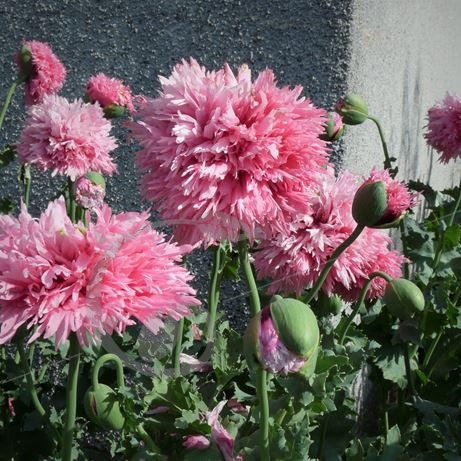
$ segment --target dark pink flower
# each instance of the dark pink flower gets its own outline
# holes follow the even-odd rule
[[[329,179],[325,177],[321,188],[312,200],[313,214],[306,217],[293,226],[291,232],[261,243],[259,250],[254,253],[254,263],[259,278],[271,277],[272,281],[268,291],[273,294],[281,291],[287,293],[299,293],[313,285],[331,254],[352,232],[356,225],[351,213],[352,201],[359,180],[346,171],[337,181],[332,174]],[[371,273],[378,270],[383,271],[395,278],[401,277],[401,266],[406,259],[396,251],[390,250],[391,240],[387,233],[377,229],[365,228],[357,240],[343,252],[333,266],[322,288],[326,294],[338,294],[346,300],[356,300],[363,286]],[[374,278],[367,298],[375,298],[383,295],[386,283],[380,278]]]
[[[302,87],[298,86],[293,89],[277,87],[273,71],[265,70],[252,82],[249,68],[243,65],[235,76],[228,64],[216,71],[207,71],[193,59],[178,64],[169,78],[160,77],[161,90],[160,97],[141,103],[138,122],[130,124],[133,136],[143,148],[135,158],[142,175],[142,192],[145,198],[156,202],[163,219],[175,225],[175,234],[179,241],[194,244],[201,241],[207,245],[226,239],[238,241],[242,228],[251,240],[262,231],[269,236],[286,230],[294,215],[309,211],[308,188],[318,183],[318,178],[328,161],[326,143],[318,138],[324,129],[326,113],[301,96]]]
[[[25,85],[25,101],[27,105],[31,105],[41,103],[46,95],[54,94],[62,88],[66,75],[66,70],[63,64],[54,54],[48,44],[37,41],[23,41],[23,49],[16,57],[17,64],[21,73],[25,73],[27,77]],[[22,60],[22,55],[27,52],[31,66],[25,69]]]
[[[91,171],[107,174],[111,174],[117,169],[109,153],[117,147],[114,137],[110,136],[111,124],[104,116],[100,105],[86,104],[79,100],[71,102],[62,97],[54,95],[45,97],[42,103],[30,107],[25,127],[21,135],[17,148],[19,160],[23,163],[33,164],[42,171],[50,170],[54,176],[58,174],[68,176],[72,179],[82,176]]]
[[[435,104],[428,112],[428,121],[427,130],[425,137],[428,145],[435,149],[440,155],[440,161],[447,164],[451,159],[455,160],[461,156],[461,95],[447,93],[444,100]]]
[[[122,81],[118,79],[109,77],[102,73],[100,73],[90,78],[87,85],[87,96],[91,102],[98,102],[104,109],[110,106],[119,106],[127,108],[130,113],[134,113],[133,97],[130,88],[124,85]]]
[[[74,331],[81,344],[97,342],[102,335],[122,332],[137,319],[155,333],[162,326],[164,317],[178,319],[189,313],[189,306],[199,304],[194,291],[188,284],[192,277],[179,263],[190,247],[182,247],[169,243],[149,225],[147,213],[124,213],[114,216],[107,206],[98,212],[98,221],[87,228],[72,223],[67,215],[63,198],[49,204],[46,211],[37,219],[31,218],[24,206],[18,218],[0,215],[0,344],[7,343],[24,323],[33,333],[29,343],[41,336],[48,338],[54,335],[56,346],[63,343]]]

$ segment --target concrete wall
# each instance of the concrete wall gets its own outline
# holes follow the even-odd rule
[[[461,161],[445,165],[439,164],[437,152],[432,159],[431,150],[427,147],[423,137],[427,111],[436,101],[442,99],[447,91],[461,93],[461,60],[460,56],[461,36],[461,0],[354,0],[351,29],[351,59],[348,80],[348,90],[361,94],[369,104],[370,112],[381,120],[388,140],[390,153],[399,159],[399,173],[401,177],[430,181],[435,187],[440,188],[458,183],[461,172]],[[343,160],[346,168],[365,174],[375,165],[382,166],[382,151],[376,126],[368,120],[364,125],[351,128],[345,138],[344,147],[345,152]]]

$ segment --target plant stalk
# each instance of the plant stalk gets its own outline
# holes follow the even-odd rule
[[[63,440],[61,456],[63,461],[72,461],[72,454],[73,438],[75,427],[77,400],[77,395],[78,379],[80,359],[80,346],[76,336],[73,332],[70,336],[69,361],[69,366],[66,399],[66,410],[64,428]]]
[[[220,270],[222,251],[221,246],[217,246],[214,250],[212,271],[211,274],[209,291],[208,296],[208,304],[209,312],[207,320],[206,333],[206,337],[208,341],[212,341],[214,336],[215,326],[220,293],[220,287],[221,277]]]

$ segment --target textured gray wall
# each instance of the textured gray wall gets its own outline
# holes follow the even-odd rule
[[[309,97],[317,104],[328,108],[344,93],[348,64],[348,43],[351,1],[309,0],[222,0],[218,1],[208,0],[129,0],[73,0],[27,1],[0,0],[0,67],[2,71],[0,94],[3,99],[16,73],[12,58],[22,39],[47,41],[68,69],[68,77],[61,94],[69,98],[82,97],[88,77],[100,72],[123,79],[132,89],[135,94],[155,95],[159,87],[157,74],[169,75],[173,65],[181,59],[193,56],[209,68],[217,68],[227,61],[234,68],[246,62],[255,74],[267,66],[274,69],[280,83],[286,85],[302,84],[305,88],[304,95]],[[133,146],[123,145],[115,152],[121,171],[108,181],[108,201],[116,211],[148,208],[140,200],[137,188],[137,180],[132,158]],[[21,91],[16,94],[1,135],[1,144],[16,142],[24,117]],[[51,197],[56,181],[50,186],[49,174],[33,179],[33,210],[43,206]],[[17,193],[16,181],[17,164],[1,172],[0,196]],[[197,255],[194,264],[198,285],[202,293],[206,286],[206,269],[209,262],[207,256]],[[241,288],[229,286],[224,293],[224,303],[230,307],[241,305],[241,298],[225,301],[241,293]]]

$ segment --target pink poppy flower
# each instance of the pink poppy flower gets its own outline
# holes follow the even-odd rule
[[[351,214],[352,201],[359,180],[350,173],[345,172],[337,180],[332,176],[325,178],[321,188],[312,200],[313,213],[298,221],[292,228],[291,232],[263,242],[254,254],[254,264],[259,278],[271,277],[272,281],[268,289],[269,293],[283,292],[300,294],[303,290],[313,285],[331,254],[352,232],[357,225]],[[347,300],[355,301],[371,273],[378,270],[383,271],[395,278],[401,277],[401,266],[406,259],[396,251],[389,249],[391,238],[382,230],[365,228],[357,240],[345,250],[334,264],[322,288],[326,294],[337,294]],[[386,284],[381,278],[374,278],[367,298],[375,298],[383,295]]]
[[[425,137],[428,145],[435,149],[440,155],[440,161],[447,164],[451,159],[455,160],[461,157],[461,95],[447,93],[443,101],[437,102],[434,106],[429,109],[427,117],[428,117],[427,131]]]
[[[193,244],[203,242],[205,246],[227,239],[233,242],[238,241],[242,229],[252,241],[259,235],[273,235],[278,232],[286,231],[295,214],[309,212],[308,188],[318,183],[318,179],[328,161],[327,143],[319,139],[324,130],[326,111],[315,107],[307,98],[300,97],[302,86],[278,88],[272,70],[266,69],[252,82],[249,67],[241,66],[236,76],[227,64],[217,71],[208,71],[192,59],[178,64],[169,78],[160,77],[161,92],[158,98],[144,101],[138,113],[139,120],[130,124],[132,135],[143,148],[137,153],[136,162],[143,176],[141,186],[144,197],[155,202],[163,219],[172,224],[178,241]]]
[[[192,435],[188,436],[184,436],[182,444],[187,449],[195,449],[202,450],[206,449],[210,446],[210,442],[205,436],[201,435]]]
[[[114,137],[110,136],[111,125],[110,121],[106,120],[100,105],[86,104],[79,100],[71,102],[61,96],[45,96],[42,103],[30,107],[26,121],[26,125],[21,135],[17,148],[19,160],[23,163],[31,164],[44,171],[51,170],[53,176],[58,174],[67,176],[74,180],[79,176],[83,176],[90,171],[98,172],[104,174],[111,174],[117,169],[109,153],[117,147]]]
[[[25,85],[25,101],[27,105],[31,105],[41,103],[46,95],[54,94],[62,88],[66,77],[66,70],[63,64],[54,54],[48,44],[37,41],[23,41],[23,50],[16,55],[16,62],[21,73],[25,74],[27,77]],[[26,68],[24,62],[24,54],[26,52],[29,63]]]
[[[105,190],[103,186],[98,184],[93,183],[91,180],[84,176],[79,178],[74,184],[73,190],[75,198],[77,205],[83,208],[90,210],[101,208],[104,202],[105,194]]]
[[[109,77],[102,73],[100,73],[90,78],[87,84],[87,93],[88,99],[92,102],[98,102],[104,110],[110,106],[118,106],[127,108],[130,113],[134,113],[133,97],[130,88],[124,85],[122,81],[118,79]]]
[[[41,336],[48,338],[54,336],[56,346],[61,345],[74,331],[82,345],[98,341],[102,335],[122,332],[137,319],[154,332],[161,328],[165,317],[177,319],[189,314],[189,306],[200,304],[188,283],[192,277],[179,263],[190,247],[182,247],[166,242],[163,236],[150,227],[147,213],[122,213],[114,216],[107,206],[98,212],[97,222],[86,228],[72,223],[66,213],[64,199],[49,203],[47,210],[37,219],[31,218],[24,206],[18,218],[0,215],[0,344],[8,342],[23,323],[33,332],[29,343]]]

